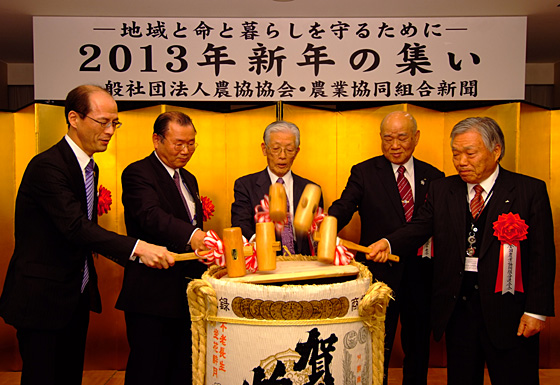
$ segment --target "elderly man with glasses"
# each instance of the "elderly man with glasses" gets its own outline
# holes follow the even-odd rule
[[[171,251],[178,253],[204,249],[203,240],[206,234],[202,229],[203,221],[203,211],[196,177],[184,168],[194,154],[196,147],[196,130],[191,119],[182,112],[171,111],[160,114],[155,122],[152,138],[155,151],[147,157],[128,166],[122,174],[123,199],[125,222],[128,234],[142,237],[164,245]],[[178,261],[173,268],[155,273],[140,263],[131,261],[126,265],[123,285],[116,307],[124,311],[130,348],[124,384],[191,384],[191,343],[190,322],[186,291],[189,279],[200,278],[207,266],[197,261]]]
[[[284,121],[278,121],[268,125],[264,132],[263,138],[264,142],[261,145],[262,153],[267,159],[268,166],[265,170],[244,176],[236,180],[234,187],[234,201],[231,208],[231,214],[232,226],[240,227],[244,236],[248,239],[252,238],[255,233],[255,206],[259,205],[265,194],[269,194],[269,188],[272,183],[281,183],[285,185],[288,203],[289,219],[281,234],[277,234],[278,240],[293,254],[311,255],[312,243],[308,237],[295,234],[291,222],[305,186],[310,183],[314,183],[295,174],[290,170],[300,149],[300,133],[298,128],[295,124]],[[319,206],[323,206],[322,196]]]

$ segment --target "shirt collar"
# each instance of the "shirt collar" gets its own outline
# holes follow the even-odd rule
[[[69,136],[70,135],[66,134],[65,137],[66,140],[76,157],[80,166],[83,174],[85,169],[85,168],[93,157],[91,157],[84,152]]]
[[[291,170],[290,170],[281,178],[284,180],[284,184],[289,186],[293,183],[293,178]],[[276,182],[279,177],[272,172],[269,167],[267,167],[267,171],[269,175],[271,182],[272,183],[276,183]]]
[[[489,193],[492,189],[499,174],[499,172],[500,166],[498,165],[494,171],[488,178],[483,181],[479,183],[484,190],[483,195],[483,196]],[[476,184],[467,183],[467,192],[468,194],[473,196],[474,198],[474,186],[478,185]]]
[[[413,157],[410,157],[410,158],[405,164],[401,164],[406,168],[406,170],[405,174],[408,174],[412,176],[414,172],[414,164]],[[400,165],[392,163],[391,164],[393,171],[394,174],[397,175],[397,172],[398,168],[402,165]]]

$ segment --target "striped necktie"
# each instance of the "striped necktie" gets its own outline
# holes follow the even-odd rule
[[[404,175],[406,171],[405,167],[401,165],[397,170],[398,174],[397,180],[397,184],[401,200],[405,215],[405,218],[407,222],[411,220],[413,214],[414,208],[414,201],[410,184],[408,180]]]
[[[478,184],[474,186],[475,194],[474,198],[471,200],[470,204],[470,208],[471,214],[474,220],[476,220],[480,215],[484,207],[484,201],[482,197],[482,192],[484,191],[483,187]]]
[[[88,219],[91,220],[93,213],[94,195],[95,191],[94,186],[94,162],[91,158],[85,169],[85,184],[86,196],[88,215]],[[89,280],[89,270],[87,256],[86,257],[84,266],[84,270],[81,288],[81,293],[83,293],[86,286]]]

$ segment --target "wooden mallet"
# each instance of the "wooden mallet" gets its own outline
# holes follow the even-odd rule
[[[318,242],[318,246],[317,253],[319,261],[330,264],[333,262],[335,253],[335,247],[339,244],[348,248],[349,249],[359,251],[368,254],[371,252],[371,248],[360,245],[337,237],[337,221],[336,217],[330,216],[326,216],[321,224],[319,231],[315,233],[314,239]],[[399,263],[400,257],[389,253],[388,260]]]
[[[249,256],[253,254],[253,250],[252,246],[244,246],[241,230],[238,226],[233,228],[228,228],[223,230],[223,236],[224,254],[228,276],[233,277],[238,277],[246,275],[245,260],[245,256]],[[210,250],[198,252],[199,256],[194,253],[181,253],[183,254],[172,253],[175,261],[184,261],[198,259],[212,252]]]
[[[301,196],[294,216],[293,225],[296,232],[301,235],[307,233],[311,227],[321,198],[321,189],[318,185],[310,183],[311,184],[307,184]]]
[[[279,241],[276,241],[275,230],[275,226],[273,222],[256,223],[256,246],[258,271],[271,271],[276,269],[276,252],[281,250],[281,245]]]
[[[282,222],[286,219],[287,213],[287,202],[286,191],[283,185],[279,183],[275,183],[270,185],[269,192],[269,214],[271,221],[276,222]]]

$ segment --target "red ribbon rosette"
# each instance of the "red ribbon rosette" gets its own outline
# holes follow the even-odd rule
[[[334,265],[339,266],[343,265],[347,265],[354,259],[354,255],[348,251],[348,248],[342,245],[337,245],[335,249],[335,254],[333,262]]]
[[[495,292],[509,293],[514,294],[514,291],[524,292],[523,287],[521,269],[520,241],[527,239],[527,230],[529,226],[520,218],[519,214],[515,214],[511,213],[499,215],[497,222],[496,220],[493,224],[494,234],[502,244],[500,250],[499,265],[495,289]]]
[[[206,222],[212,217],[215,210],[215,207],[211,199],[205,196],[201,196],[201,200],[203,211],[203,222]]]
[[[97,215],[100,216],[109,212],[111,207],[112,202],[111,191],[101,185],[100,184],[98,194],[98,198]]]
[[[269,201],[269,196],[265,195],[263,199],[259,202],[261,203],[255,207],[255,214],[254,218],[256,223],[271,222],[270,214]],[[280,222],[274,222],[276,232],[282,232],[284,225],[288,223],[288,217],[284,221]],[[290,215],[289,213],[286,215]]]

